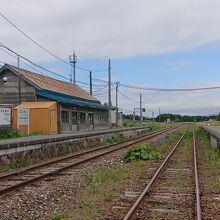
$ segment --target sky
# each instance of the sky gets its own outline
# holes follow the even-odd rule
[[[115,105],[115,82],[146,87],[167,88],[194,88],[214,86],[220,86],[220,76],[219,72],[220,66],[219,58],[220,52],[220,28],[219,24],[220,16],[220,0],[193,0],[113,0],[109,1],[97,0],[85,0],[81,1],[71,0],[58,1],[52,0],[40,0],[36,1],[24,0],[0,0],[0,12],[30,37],[60,58],[68,62],[69,56],[74,50],[77,56],[77,66],[91,70],[105,70],[101,72],[92,71],[93,79],[107,80],[108,73],[107,71],[108,59],[111,59],[112,81],[112,101]],[[134,89],[129,89],[119,85],[119,107],[126,113],[132,113],[134,108],[139,108],[139,97],[142,93],[143,106],[147,109],[146,115],[151,116],[153,111],[156,117],[160,108],[162,113],[172,113],[196,115],[206,115],[220,112],[219,90],[186,92],[168,92],[146,91]],[[0,41],[11,49],[35,62],[68,78],[71,72],[70,66],[47,53],[24,36],[0,16]],[[94,96],[105,103],[108,99],[106,83],[93,81]],[[89,72],[78,69],[76,71],[77,84],[88,91]],[[5,62],[10,64],[17,65],[16,60],[4,51],[0,50],[0,63]],[[22,68],[29,68],[25,64],[21,63]],[[57,76],[43,72],[46,74],[59,79]]]

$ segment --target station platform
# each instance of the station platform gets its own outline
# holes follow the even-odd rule
[[[209,134],[211,143],[213,147],[220,149],[220,126],[202,126],[202,129],[205,131]]]
[[[79,139],[84,138],[92,137],[101,135],[112,134],[117,134],[117,133],[133,131],[144,129],[150,129],[150,128],[146,126],[147,127],[122,128],[124,129],[110,129],[94,131],[82,132],[66,134],[43,135],[31,136],[23,137],[19,138],[9,139],[0,140],[0,151],[6,149],[17,148],[35,145],[39,145],[58,142],[62,141]]]

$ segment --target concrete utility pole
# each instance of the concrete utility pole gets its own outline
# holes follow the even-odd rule
[[[112,128],[111,112],[111,105],[112,107],[111,98],[111,62],[109,58],[108,63],[108,91],[109,95],[108,99],[109,111],[109,128]]]
[[[72,74],[70,78],[70,82],[73,82],[74,86],[76,83],[76,70],[77,56],[75,55],[75,51],[73,51],[73,55],[70,55],[69,57],[69,61],[72,65]]]
[[[92,71],[90,71],[90,76],[89,74],[90,80],[90,95],[92,95]]]
[[[161,122],[161,111],[159,107],[159,122]]]
[[[143,122],[142,109],[142,95],[140,93],[140,118],[141,124]]]
[[[17,55],[17,59],[18,69],[19,76],[18,83],[18,93],[19,103],[20,105],[22,101],[21,96],[21,84],[20,69],[20,57],[21,56]]]
[[[118,90],[119,82],[117,82],[116,85],[116,124],[118,128],[118,123],[119,125],[118,120],[118,111],[119,113],[118,108]]]
[[[109,98],[108,103],[110,107],[111,105],[111,62],[109,58],[108,65],[108,89],[109,97],[108,100]]]
[[[134,107],[133,118],[133,124],[135,124],[135,109]]]

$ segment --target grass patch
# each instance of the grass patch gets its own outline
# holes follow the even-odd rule
[[[28,135],[24,132],[19,131],[7,130],[1,130],[0,133],[0,140],[7,139],[11,139],[23,137],[30,136],[41,135],[42,133],[43,132],[36,131],[30,132],[30,134]]]
[[[129,139],[130,138],[126,136],[123,134],[119,134],[121,135],[114,136],[110,138],[109,138],[105,141],[107,145],[108,144],[112,144],[121,142]]]
[[[198,150],[198,156],[199,158],[200,163],[201,169],[204,171],[202,172],[203,178],[207,181],[203,181],[204,186],[206,191],[207,189],[209,193],[210,192],[215,193],[220,193],[220,157],[219,150],[213,147],[210,142],[208,135],[208,134],[198,127],[196,130],[196,134],[198,138],[198,141],[200,145],[200,150]]]
[[[129,149],[124,157],[125,162],[128,162],[142,160],[160,160],[162,157],[158,150],[150,147],[149,145],[139,144]]]
[[[52,220],[63,220],[67,218],[69,216],[65,213],[61,212],[60,213],[56,213],[51,219]]]
[[[89,187],[90,189],[93,193],[98,193],[104,189],[105,187],[106,186],[114,184],[122,180],[128,179],[130,178],[130,174],[128,170],[125,168],[118,168],[113,170],[111,169],[104,169],[96,171],[92,174],[92,181]]]

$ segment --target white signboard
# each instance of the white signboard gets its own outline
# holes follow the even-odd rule
[[[30,126],[29,123],[29,109],[25,108],[18,108],[17,112],[19,113],[17,115],[18,119],[17,126],[19,131],[19,126],[22,125],[27,125],[28,127],[28,135],[29,133]]]
[[[0,125],[10,125],[11,123],[11,108],[9,107],[0,107]]]
[[[21,125],[29,125],[29,109],[23,108],[18,108],[18,124]]]

